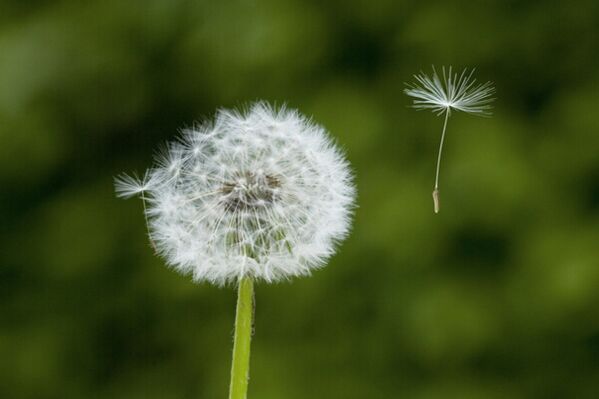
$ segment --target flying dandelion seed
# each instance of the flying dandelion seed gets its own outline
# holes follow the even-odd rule
[[[466,68],[460,73],[453,73],[451,65],[447,71],[444,66],[440,77],[433,65],[433,75],[429,76],[423,72],[414,76],[416,82],[406,85],[407,87],[404,91],[407,95],[413,97],[413,107],[418,110],[430,110],[438,115],[445,114],[444,123],[438,152],[434,190],[432,194],[434,203],[434,210],[437,214],[440,210],[439,187],[439,175],[441,158],[447,123],[452,110],[460,111],[479,116],[491,116],[491,104],[495,90],[491,82],[479,83],[473,78],[474,68],[469,73]]]
[[[125,198],[139,195],[142,199],[151,242],[159,254],[179,272],[191,275],[196,282],[206,281],[220,285],[235,283],[239,286],[230,391],[230,399],[245,399],[248,385],[249,357],[254,305],[253,282],[257,280],[272,282],[304,275],[321,266],[334,253],[336,245],[348,234],[355,196],[355,190],[348,162],[324,129],[295,111],[284,108],[276,109],[260,101],[244,112],[222,110],[217,113],[215,121],[185,131],[180,139],[169,144],[157,159],[157,164],[140,178],[127,175],[119,176],[115,182],[117,195]]]

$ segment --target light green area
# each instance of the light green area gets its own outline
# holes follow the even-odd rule
[[[355,172],[359,195],[353,231],[327,266],[308,277],[273,285],[256,282],[259,303],[252,346],[252,367],[249,399],[496,399],[598,398],[599,384],[599,3],[595,0],[560,1],[500,0],[475,1],[331,0],[87,0],[1,0],[0,5],[0,399],[213,399],[228,397],[236,290],[196,284],[166,267],[149,245],[140,200],[115,199],[112,178],[122,172],[142,172],[151,165],[153,152],[180,129],[213,114],[218,107],[234,107],[259,98],[297,108],[327,128],[345,150]],[[479,81],[493,80],[498,93],[491,119],[453,113],[447,127],[441,170],[441,213],[433,215],[431,194],[443,118],[412,110],[402,89],[420,69],[430,73],[430,64],[475,67]]]

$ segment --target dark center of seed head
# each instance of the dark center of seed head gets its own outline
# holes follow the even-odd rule
[[[281,186],[281,182],[278,177],[260,171],[256,172],[248,172],[240,173],[228,181],[223,184],[220,190],[223,195],[223,203],[227,211],[235,212],[245,210],[252,210],[256,211],[267,207],[275,201],[277,196],[278,190]]]

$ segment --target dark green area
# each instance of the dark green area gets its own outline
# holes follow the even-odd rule
[[[327,267],[308,278],[257,288],[257,325],[253,347],[250,399],[361,398],[471,399],[518,398],[598,398],[599,386],[599,1],[316,1],[294,0],[213,1],[155,0],[33,1],[3,0],[0,7],[0,395],[1,399],[87,398],[135,399],[226,398],[235,300],[234,289],[195,284],[167,268],[152,253],[145,232],[141,200],[116,200],[111,179],[120,171],[142,171],[151,164],[153,151],[182,127],[212,115],[217,107],[234,107],[258,99],[290,104],[326,126],[346,149],[356,173],[360,199],[353,233]],[[431,193],[442,117],[412,110],[402,90],[412,74],[433,64],[476,68],[479,80],[493,80],[498,92],[492,119],[455,113],[450,120],[441,174],[442,211],[433,215]]]

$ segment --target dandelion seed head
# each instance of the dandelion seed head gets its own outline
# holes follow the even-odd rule
[[[270,282],[308,274],[320,266],[334,253],[336,245],[348,234],[354,201],[355,191],[349,166],[343,154],[335,145],[325,130],[297,112],[284,108],[275,109],[264,102],[254,103],[246,112],[220,110],[213,123],[206,123],[184,131],[179,140],[171,143],[157,155],[156,166],[148,171],[143,179],[122,175],[115,182],[117,196],[128,197],[140,194],[147,204],[146,215],[151,239],[157,250],[173,268],[185,274],[191,274],[196,281],[209,281],[220,285],[247,277]]]
[[[407,88],[404,91],[407,95],[413,97],[413,107],[419,110],[430,110],[438,115],[455,110],[481,116],[489,116],[495,90],[491,82],[479,83],[473,77],[474,70],[465,69],[460,73],[454,73],[451,66],[447,69],[442,67],[440,76],[434,66],[433,72],[430,76],[423,72],[414,76],[415,82],[406,84]]]

